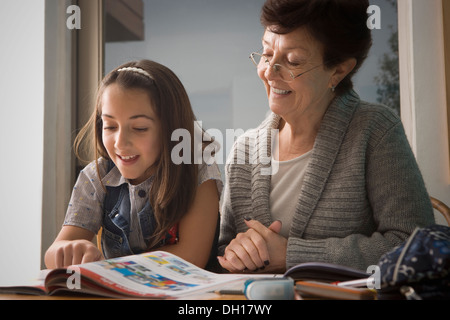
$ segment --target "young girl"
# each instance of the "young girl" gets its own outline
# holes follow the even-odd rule
[[[89,122],[80,133],[75,143],[76,151],[92,128],[94,137],[93,142],[96,159],[81,172],[72,194],[63,228],[44,257],[47,268],[55,268],[145,252],[156,249],[171,252],[201,267],[205,267],[215,244],[219,207],[219,199],[222,187],[221,177],[217,165],[174,164],[171,158],[171,151],[177,142],[171,141],[172,132],[177,129],[186,129],[194,137],[194,115],[185,89],[174,73],[167,68],[155,62],[145,60],[126,64],[118,68],[105,77],[99,89],[95,110]],[[91,242],[101,228],[102,252]]]

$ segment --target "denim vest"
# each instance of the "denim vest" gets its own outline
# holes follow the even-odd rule
[[[129,241],[130,229],[130,219],[131,205],[128,184],[123,184],[116,187],[106,186],[107,191],[103,206],[103,227],[101,241],[103,254],[106,259],[129,255],[138,254],[145,252],[140,248],[132,248]],[[151,238],[154,233],[156,225],[153,208],[148,200],[146,204],[137,215],[142,233],[147,249]],[[163,240],[158,244],[158,247],[167,244],[173,244],[177,242],[178,234],[177,225],[167,233]],[[109,160],[108,168],[108,172],[114,167],[114,163]]]
[[[143,253],[149,251],[138,248],[131,248],[129,243],[130,225],[130,215],[131,207],[128,184],[123,184],[116,187],[106,186],[107,191],[103,206],[103,221],[101,241],[103,254],[106,259]],[[156,224],[153,209],[148,200],[143,209],[138,213],[138,217],[140,224],[143,237],[147,248],[154,232]],[[218,270],[217,255],[217,248],[220,226],[220,215],[218,219],[212,248],[206,269],[215,271]],[[157,246],[152,249],[168,244],[174,244],[178,242],[178,224],[169,230]],[[108,168],[108,172],[114,168],[114,163],[109,161]]]

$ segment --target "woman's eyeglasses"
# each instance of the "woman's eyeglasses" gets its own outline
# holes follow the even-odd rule
[[[280,64],[275,64],[271,65],[269,59],[265,55],[258,53],[254,52],[250,54],[250,58],[257,68],[265,69],[269,67],[278,72],[283,81],[290,82],[303,75],[306,73],[318,68],[325,64],[322,64],[296,75],[295,75],[293,71],[286,67]]]

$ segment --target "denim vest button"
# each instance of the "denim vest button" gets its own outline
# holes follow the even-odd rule
[[[139,190],[138,195],[140,198],[145,198],[146,194],[147,193],[143,190]]]

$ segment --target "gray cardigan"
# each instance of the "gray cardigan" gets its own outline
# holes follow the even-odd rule
[[[406,240],[416,227],[423,227],[434,223],[433,209],[422,177],[399,118],[388,107],[362,102],[353,90],[335,99],[329,107],[324,117],[316,139],[302,189],[298,192],[298,200],[288,240],[286,263],[287,268],[303,262],[325,262],[345,265],[366,271],[368,266],[377,264],[380,256]],[[219,243],[219,255],[223,255],[225,248],[236,235],[247,230],[243,219],[250,216],[268,227],[272,222],[269,200],[270,196],[271,176],[260,173],[270,167],[270,163],[259,163],[239,164],[237,150],[247,150],[245,155],[267,148],[270,152],[270,142],[258,135],[262,130],[277,129],[281,118],[272,113],[258,128],[248,132],[236,141],[225,168],[226,181],[221,212],[221,229]],[[256,148],[248,148],[252,143]]]

